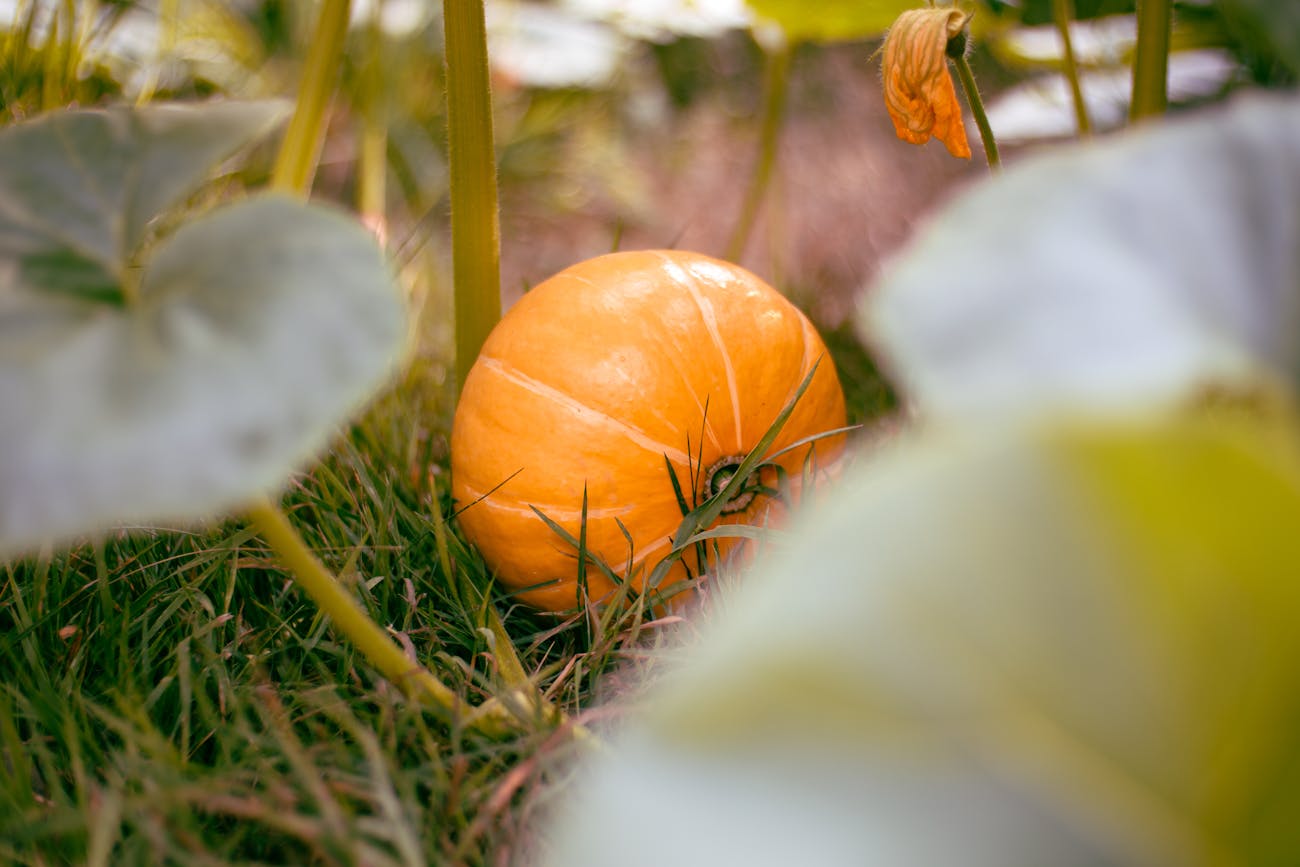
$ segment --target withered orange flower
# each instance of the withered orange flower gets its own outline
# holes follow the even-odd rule
[[[911,10],[901,14],[890,29],[883,48],[883,73],[885,102],[899,138],[915,144],[925,144],[932,136],[942,141],[953,156],[970,159],[971,153],[963,122],[962,111],[948,66],[946,51],[949,41],[962,32],[972,16],[968,13],[950,7]]]

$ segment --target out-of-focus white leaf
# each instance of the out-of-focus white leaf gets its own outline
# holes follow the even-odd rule
[[[0,554],[23,552],[50,538],[61,541],[123,522],[193,521],[215,516],[283,484],[289,473],[321,449],[339,425],[391,373],[405,336],[404,309],[374,237],[343,215],[276,196],[229,206],[188,224],[161,245],[144,272],[140,304],[119,308],[28,296],[0,309],[0,401],[6,409],[0,423]]]
[[[517,3],[495,3],[486,7],[489,54],[494,70],[523,85],[542,88],[584,87],[598,88],[610,85],[620,64],[629,49],[628,39],[606,24],[581,17],[566,8]]]
[[[608,23],[632,38],[658,42],[668,41],[681,36],[712,38],[731,30],[748,27],[752,19],[744,0],[563,0],[562,7],[590,19]]]
[[[1218,420],[1141,421],[1118,426],[981,429],[898,445],[851,471],[836,493],[796,528],[799,541],[757,571],[678,669],[664,678],[639,702],[645,712],[574,780],[544,863],[572,867],[724,864],[901,867],[1052,865],[1075,867],[1232,864],[1279,867],[1300,863],[1300,706],[1293,687],[1300,675],[1300,504],[1300,432],[1291,424],[1277,430]]]
[[[205,214],[159,242],[145,243],[157,218],[200,185],[216,163],[272,127],[285,112],[283,103],[226,104],[55,113],[0,131],[0,407],[0,556],[131,521],[192,520],[210,517],[280,485],[390,373],[405,337],[404,308],[382,253],[371,234],[339,213],[278,197],[249,200]]]
[[[355,0],[350,9],[350,24],[355,27],[365,25],[378,13],[379,30],[390,39],[405,39],[413,37],[432,23],[438,11],[438,6],[424,0]]]
[[[1069,85],[1063,75],[1054,74],[1031,79],[999,94],[988,106],[988,117],[996,138],[1001,144],[1074,136],[1077,131],[1077,121]],[[1168,97],[1174,104],[1217,95],[1239,72],[1239,64],[1227,52],[1206,49],[1173,53],[1168,59]],[[1122,126],[1127,121],[1133,74],[1128,68],[1105,71],[1091,71],[1080,74],[1080,84],[1094,129],[1107,130]]]
[[[1077,62],[1084,65],[1116,64],[1122,62],[1136,43],[1136,17],[1132,15],[1114,15],[1083,21],[1073,21],[1070,25],[1071,43]],[[1000,49],[1016,60],[1035,63],[1056,62],[1063,58],[1064,50],[1059,31],[1054,24],[1030,27],[1019,27],[1010,31],[999,44]]]
[[[1253,95],[1215,109],[1027,160],[965,194],[941,215],[889,268],[869,295],[861,318],[867,334],[921,410],[941,416],[1122,409],[1178,402],[1207,385],[1252,386],[1263,375],[1296,372],[1300,337],[1300,102],[1294,95]]]
[[[0,256],[24,261],[66,250],[110,275],[119,276],[144,235],[148,223],[200,185],[217,163],[276,127],[287,116],[290,105],[284,101],[216,102],[201,105],[157,104],[134,110],[118,107],[102,110],[49,113],[35,120],[5,129],[0,140]]]

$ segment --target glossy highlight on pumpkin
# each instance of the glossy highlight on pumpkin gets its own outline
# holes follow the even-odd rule
[[[556,612],[580,605],[576,550],[535,514],[534,507],[577,538],[587,491],[587,550],[639,586],[668,551],[682,515],[667,467],[670,463],[688,500],[703,500],[709,492],[706,470],[742,457],[758,443],[816,365],[816,372],[769,452],[845,425],[844,396],[825,346],[808,319],[775,289],[740,267],[696,253],[656,250],[613,253],[578,263],[535,287],[510,309],[488,339],[465,384],[452,428],[451,465],[460,526],[502,583],[526,603]],[[791,479],[801,478],[811,453],[812,467],[824,466],[842,449],[842,434],[793,450],[777,459]],[[761,493],[720,521],[759,524],[778,518],[785,506]],[[708,570],[691,552],[663,582],[667,587]],[[615,588],[597,569],[587,568],[587,599],[600,600]],[[733,543],[719,545],[724,556]]]

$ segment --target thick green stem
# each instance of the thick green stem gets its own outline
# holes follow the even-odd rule
[[[385,43],[379,20],[383,4],[375,1],[366,34],[366,56],[362,79],[361,100],[358,106],[361,116],[361,140],[357,173],[357,205],[362,221],[375,233],[382,243],[387,240],[386,201],[388,126],[388,108],[385,90]]]
[[[949,52],[956,69],[970,108],[979,130],[990,169],[996,172],[1000,167],[1000,158],[993,132],[972,71],[965,56],[964,50]]]
[[[499,262],[499,227],[497,181],[483,0],[444,0],[451,215],[453,257],[457,384],[461,388],[483,344],[501,314]]]
[[[307,55],[295,110],[277,156],[272,175],[272,186],[276,189],[305,196],[309,191],[316,168],[325,130],[326,110],[332,94],[341,64],[344,43],[349,21],[350,0],[322,0],[321,10]]]
[[[1172,0],[1137,0],[1137,41],[1133,66],[1133,83],[1130,119],[1135,121],[1144,118],[1163,114],[1167,106],[1167,86],[1168,60],[1172,14]]]
[[[1091,124],[1082,88],[1070,30],[1070,24],[1074,17],[1073,0],[1054,0],[1054,14],[1056,25],[1062,41],[1063,48],[1064,70],[1071,89],[1078,131],[1080,135],[1085,137],[1091,135]]]
[[[738,222],[726,249],[726,259],[737,262],[743,254],[769,186],[776,160],[782,123],[786,107],[792,49],[788,42],[783,41],[778,47],[765,50],[766,70],[760,133],[760,145],[758,157],[742,205]]]
[[[360,153],[359,157],[357,205],[362,221],[384,242],[387,236],[386,213],[387,148],[388,139],[386,126],[381,119],[367,117],[363,122]]]
[[[249,508],[249,516],[255,528],[280,558],[297,583],[331,619],[335,628],[345,635],[377,670],[405,692],[424,699],[436,710],[449,719],[462,714],[472,727],[491,736],[500,736],[519,729],[515,720],[501,705],[494,705],[490,714],[465,707],[458,696],[418,663],[408,658],[396,642],[368,616],[359,603],[315,557],[279,508],[268,501],[262,501]]]

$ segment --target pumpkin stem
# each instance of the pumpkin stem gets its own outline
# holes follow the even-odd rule
[[[724,490],[740,468],[745,455],[732,455],[720,459],[711,465],[705,473],[705,492],[706,498],[717,496]],[[722,514],[731,514],[743,511],[754,499],[755,491],[742,484],[739,492],[723,507]]]

